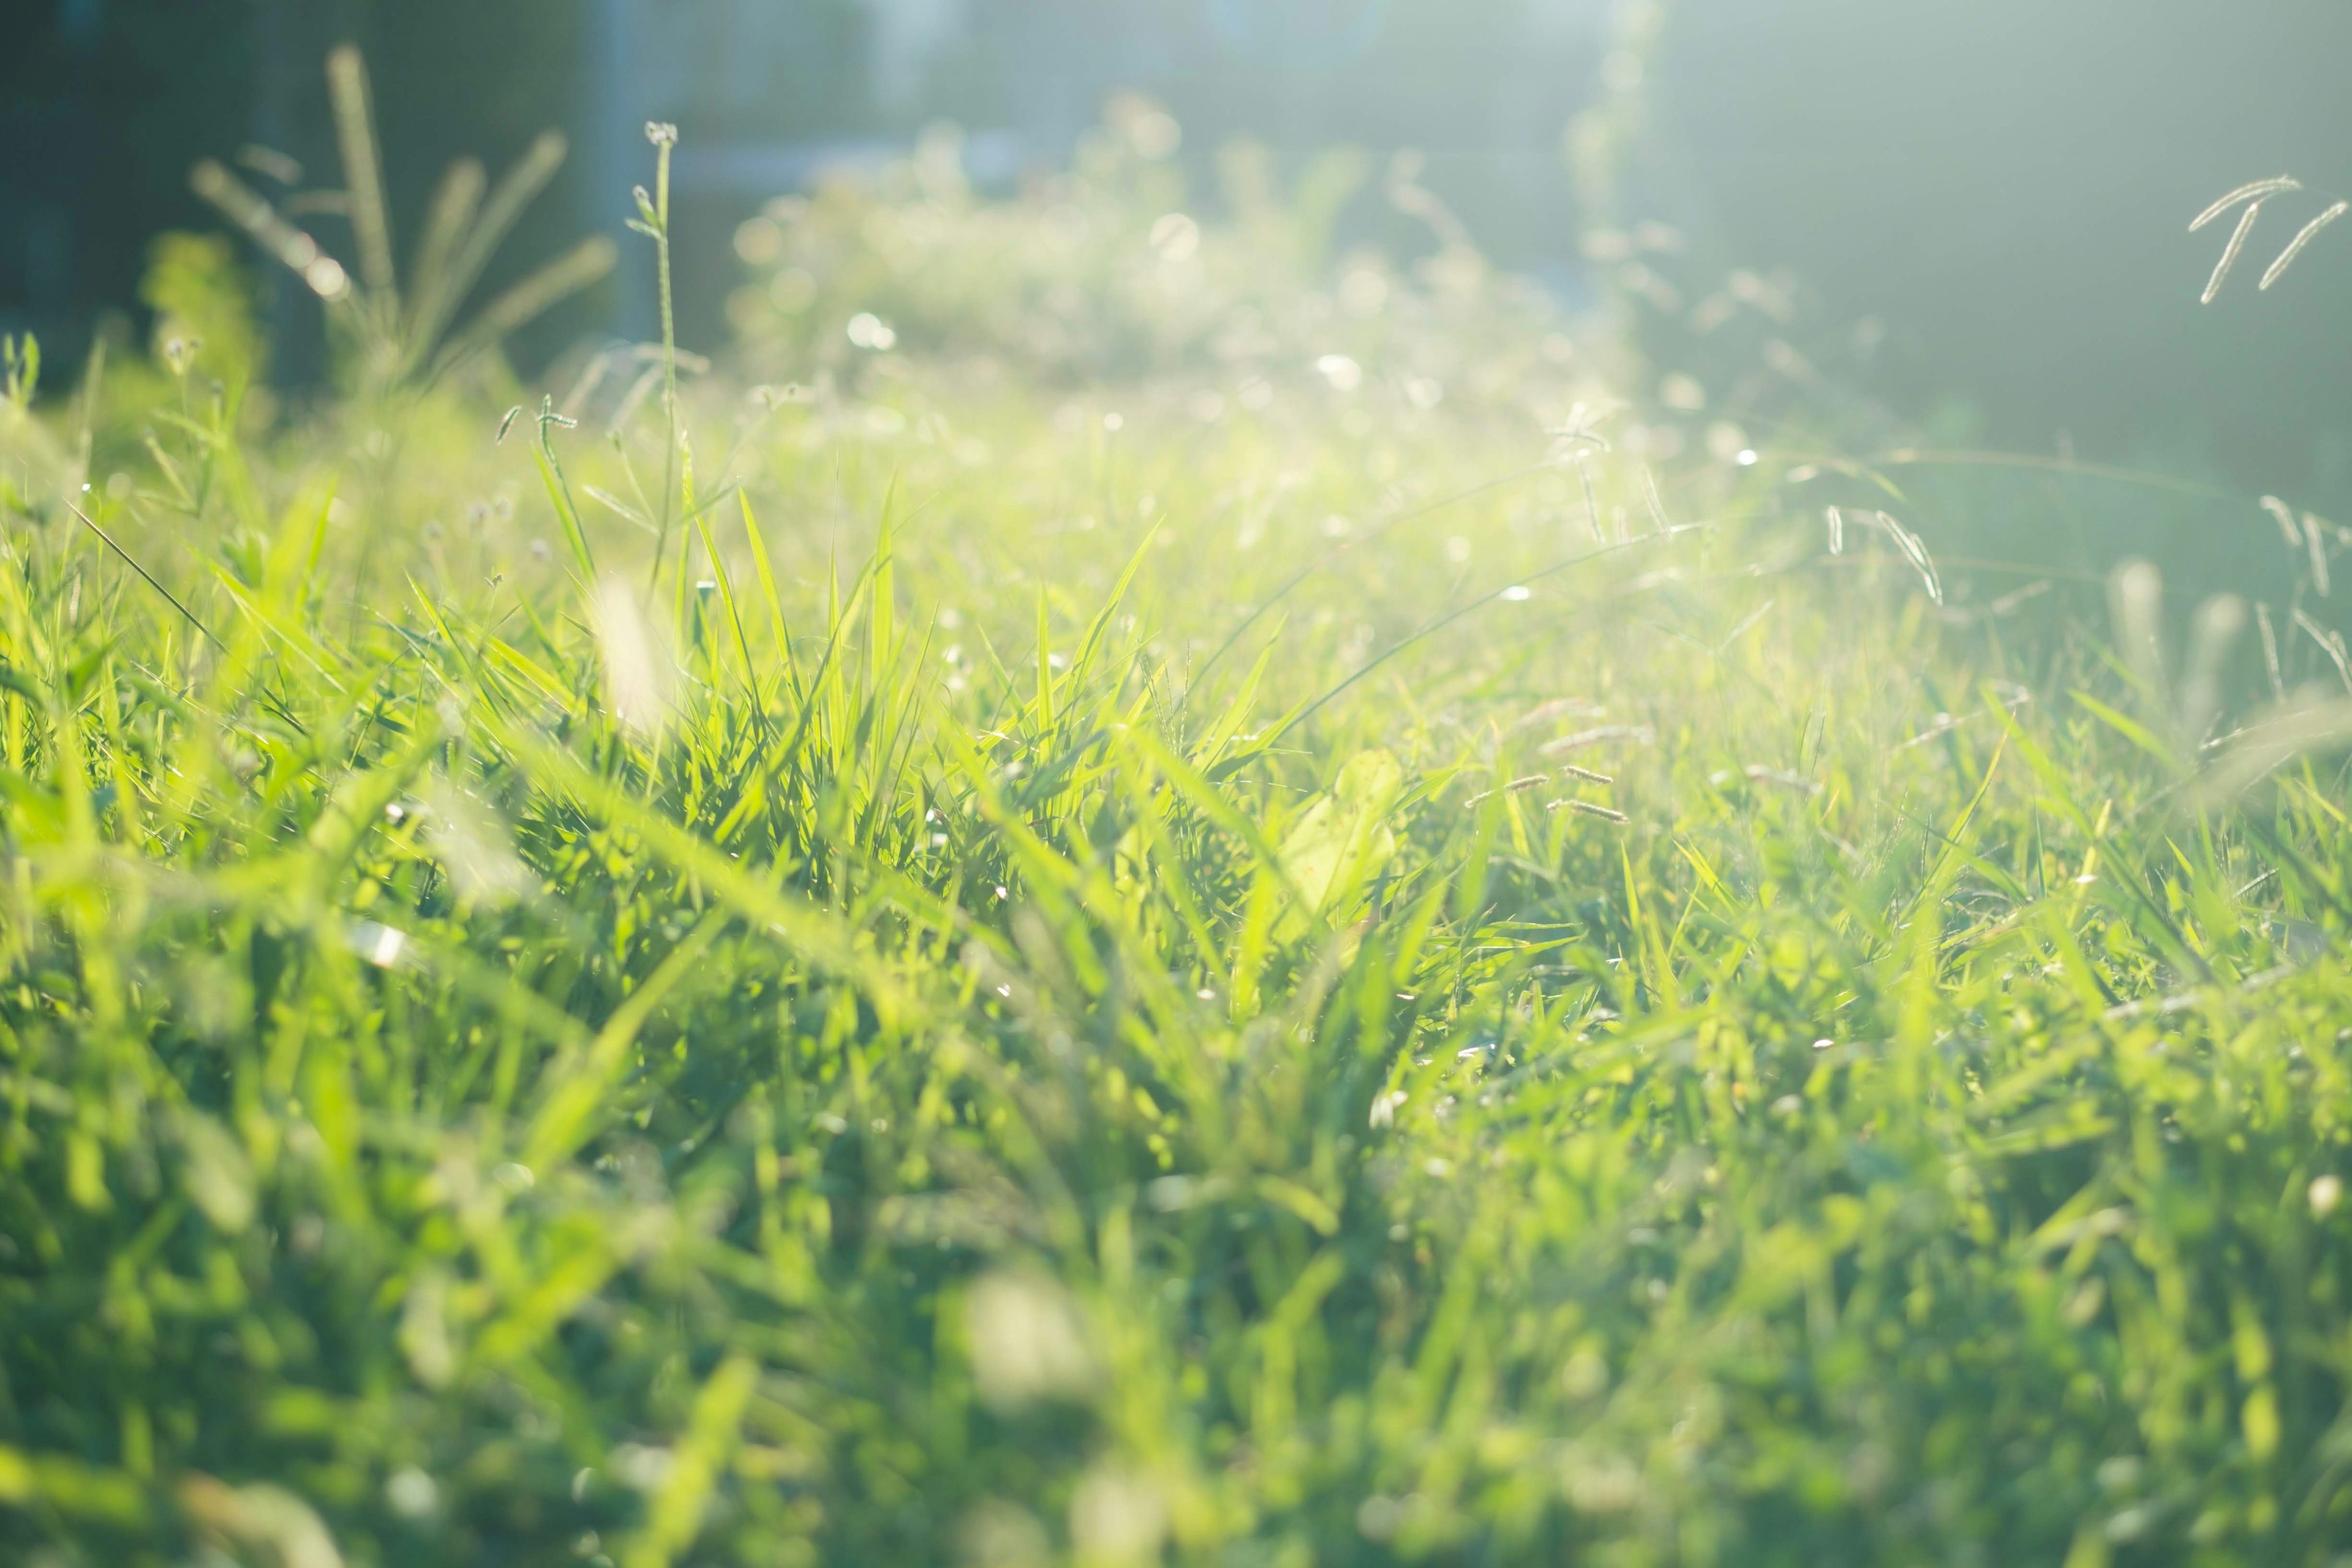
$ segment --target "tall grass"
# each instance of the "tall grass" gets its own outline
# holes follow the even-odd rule
[[[2291,641],[2270,709],[2249,710],[2223,606],[2179,658],[2148,569],[2116,580],[2117,643],[2095,593],[1971,595],[1950,549],[1889,516],[1885,473],[1663,441],[1675,410],[1611,405],[1612,342],[1454,258],[1421,270],[1269,251],[1215,224],[1174,264],[1170,228],[1108,202],[1080,212],[1107,258],[1091,318],[1050,289],[981,342],[898,341],[870,300],[810,296],[832,374],[750,397],[722,375],[614,402],[598,377],[500,428],[504,371],[418,390],[400,444],[371,448],[333,409],[271,426],[208,384],[203,353],[93,406],[87,491],[53,462],[76,412],[13,401],[0,624],[0,1546],[28,1563],[2312,1563],[2352,1546],[2347,887],[2341,708],[2292,692],[2320,655]],[[1202,319],[1256,323],[1079,376],[1007,350],[1028,331],[1123,321],[1128,288],[1210,289]],[[858,234],[971,232],[1061,268],[1070,216],[917,198]],[[1302,269],[1286,298],[1222,304],[1192,255],[1254,280]]]

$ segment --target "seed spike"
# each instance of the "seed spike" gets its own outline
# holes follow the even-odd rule
[[[2272,195],[2291,193],[2302,189],[2300,182],[2290,176],[2282,175],[2250,182],[2223,195],[2200,213],[2189,225],[2189,233],[2199,232],[2233,206],[2245,202],[2259,202]]]
[[[2200,298],[2200,304],[2210,304],[2218,295],[2243,249],[2259,216],[2262,202],[2256,201],[2245,208]]]
[[[2352,209],[2352,202],[2339,200],[2326,209],[2304,226],[2265,271],[2258,284],[2259,291],[2266,291],[2281,279],[2306,247],[2325,229]]]

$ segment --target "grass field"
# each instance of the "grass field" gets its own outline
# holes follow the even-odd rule
[[[1875,521],[1906,504],[1801,399],[1770,426],[1608,398],[1640,363],[1620,326],[1568,320],[1453,245],[1418,269],[1321,254],[1312,187],[1224,227],[1155,222],[1172,196],[1108,165],[1061,205],[993,206],[922,180],[867,205],[840,195],[747,230],[740,363],[665,395],[636,355],[556,419],[490,360],[431,386],[381,361],[316,407],[263,410],[234,276],[196,246],[158,273],[166,319],[205,328],[84,391],[0,409],[9,485],[0,602],[0,1558],[29,1563],[2327,1563],[2352,1548],[2352,832],[2325,683],[2326,531],[2313,522],[2294,605],[2164,615],[2151,569],[2042,591]],[[2250,499],[2246,550],[2280,548]]]

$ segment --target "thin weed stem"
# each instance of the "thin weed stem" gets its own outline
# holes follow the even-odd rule
[[[665,425],[665,464],[656,545],[648,587],[657,586],[678,500],[680,444],[677,386],[677,349],[669,222],[672,153],[678,137],[676,126],[664,122],[648,122],[646,134],[656,150],[656,190],[649,204],[641,189],[637,195],[645,221],[639,226],[656,245],[662,338]]]

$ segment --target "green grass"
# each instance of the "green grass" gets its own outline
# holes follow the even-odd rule
[[[897,309],[910,340],[889,355],[836,348],[851,298],[760,285],[814,326],[745,320],[747,374],[802,374],[806,390],[750,404],[722,377],[682,388],[683,451],[651,398],[606,442],[615,377],[567,425],[498,418],[520,394],[495,365],[430,391],[376,384],[263,427],[219,328],[189,369],[136,366],[78,402],[1,409],[10,492],[0,594],[0,1556],[42,1563],[2323,1563],[2352,1544],[2352,1218],[2337,1175],[2352,1160],[2352,835],[2325,707],[2215,747],[2198,675],[2101,652],[2105,601],[2072,586],[1991,615],[2006,580],[1945,568],[1952,610],[1858,513],[1827,555],[1817,505],[1885,493],[1695,455],[1651,462],[1544,435],[1633,362],[1611,330],[1567,323],[1459,254],[1423,272],[1326,260],[1307,229],[1206,236],[1197,320],[1252,325],[1167,342],[1147,194],[1085,207],[1099,253],[1049,239],[1069,217],[917,190],[890,223],[972,236],[975,271]],[[794,260],[887,269],[887,221],[790,211]],[[169,602],[61,504],[69,496],[174,598]],[[1025,311],[971,331],[955,290]],[[2334,674],[2297,633],[2284,673]]]

